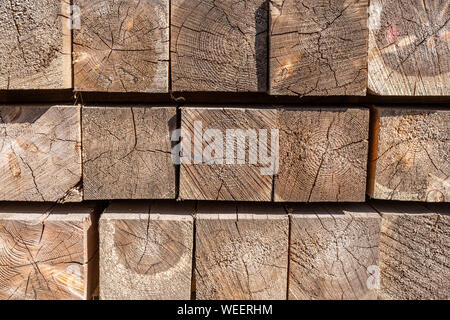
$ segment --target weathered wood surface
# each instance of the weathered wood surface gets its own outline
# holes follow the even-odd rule
[[[74,30],[74,82],[75,90],[82,91],[134,92],[168,92],[169,52],[169,0],[147,1],[121,0],[117,1],[103,0],[74,0],[74,4],[79,6],[81,13],[80,30]]]
[[[369,56],[368,60],[369,80],[369,89],[373,94],[382,95],[408,95],[419,96],[428,95],[437,96],[450,94],[450,17],[449,2],[445,0],[371,0],[369,26],[370,30],[369,39]]]
[[[320,0],[272,0],[271,5],[270,42],[270,93],[274,95],[297,95],[301,96],[310,95],[318,96],[329,95],[365,95],[367,84],[367,59],[368,41],[367,18],[368,0],[334,0],[330,1]]]
[[[286,298],[287,282],[288,250],[288,217],[282,208],[269,205],[262,207],[255,205],[248,207],[240,205],[224,204],[217,205],[211,204],[200,204],[196,218],[196,253],[195,264],[196,298],[201,300],[212,299],[263,299],[270,299],[281,300]]]
[[[0,299],[28,299],[45,300],[90,299],[97,289],[97,274],[98,252],[97,225],[94,208],[88,205],[67,205],[31,204],[7,204],[0,205]]]
[[[176,91],[202,91],[245,92],[266,91],[267,83],[267,35],[268,5],[266,0],[172,0],[171,39],[172,89]]]
[[[114,202],[106,210],[100,220],[100,299],[114,299],[175,300],[180,299],[189,300],[191,296],[191,285],[193,242],[193,217],[194,207],[192,203],[154,203],[146,202],[120,203]]]
[[[274,201],[317,202],[335,201],[340,202],[365,202],[368,147],[369,121],[369,110],[363,109],[328,108],[327,109],[303,108],[301,109],[279,109],[278,125],[280,129],[280,168],[275,180]]]
[[[82,126],[83,130],[83,172],[84,198],[92,200],[99,199],[160,199],[175,198],[175,166],[171,158],[171,131],[176,128],[176,107],[117,106],[113,107],[85,106],[83,110]]]
[[[233,108],[209,108],[187,107],[182,109],[181,127],[189,138],[183,137],[182,144],[183,152],[180,173],[180,198],[191,200],[224,200],[247,201],[271,201],[273,173],[263,174],[268,165],[262,164],[259,160],[252,164],[249,158],[249,154],[258,155],[257,149],[262,150],[267,146],[267,154],[271,155],[271,143],[267,143],[271,135],[271,129],[276,128],[276,109],[246,109],[237,107]],[[266,139],[262,139],[259,133],[260,128],[268,130]],[[239,153],[239,145],[244,149],[245,155]],[[234,136],[229,130],[238,129],[240,132],[234,131]],[[257,135],[256,140],[252,133]],[[246,141],[242,144],[238,141]],[[210,131],[215,129],[219,132]]]
[[[59,0],[11,0],[0,2],[0,89],[6,90],[29,89],[56,89],[71,88],[72,84],[71,59],[71,36],[68,16],[69,12],[69,1]]]
[[[82,193],[80,183],[82,173],[81,164],[81,145],[80,106],[44,106],[40,105],[26,106],[13,105],[15,106],[0,106],[0,201],[29,201],[74,202],[82,200]]]
[[[376,124],[373,138],[377,140],[378,150],[375,149],[371,156],[370,171],[369,195],[377,199],[412,201],[443,202],[450,202],[450,111],[446,110],[393,108],[375,108],[375,115]]]
[[[358,204],[334,205],[319,205],[300,205],[292,207],[290,245],[289,299],[295,300],[322,299],[377,299],[377,281],[370,278],[371,272],[378,270],[379,256],[379,246],[381,218],[378,213],[368,205]]]
[[[450,299],[450,256],[449,252],[450,236],[450,205],[444,204],[419,204],[388,202],[377,202],[372,204],[382,215],[382,223],[380,243],[380,262],[381,284],[379,298],[384,299]]]

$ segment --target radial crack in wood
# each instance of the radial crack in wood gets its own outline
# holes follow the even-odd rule
[[[71,51],[71,36],[69,14],[69,1],[63,0],[2,0],[0,4],[0,90],[39,89],[64,89],[72,87]]]
[[[94,207],[80,204],[72,205],[25,204],[5,204],[0,206],[0,299],[13,299],[21,300],[25,299],[46,300],[91,299],[97,290],[98,277],[96,272],[98,260],[97,222]]]
[[[175,199],[175,165],[171,158],[171,133],[176,127],[176,107],[154,107],[138,106],[116,106],[112,107],[94,106],[84,106],[82,123],[83,131],[83,172],[84,198],[92,200],[113,199]]]
[[[449,254],[450,232],[450,206],[446,204],[421,204],[389,202],[385,201],[381,202],[376,201],[372,204],[382,215],[382,224],[380,242],[380,262],[381,284],[379,297],[383,299],[406,300],[441,299],[447,301],[450,297],[450,258]]]
[[[349,299],[376,299],[379,282],[379,247],[381,218],[378,213],[369,206],[361,204],[331,205],[318,205],[298,205],[291,207],[290,263],[289,280],[289,299],[296,300],[319,300],[330,299],[334,300]]]
[[[202,300],[216,299],[261,300],[282,300],[286,298],[287,282],[288,250],[288,217],[283,208],[279,206],[270,205],[260,206],[254,205],[250,206],[244,205],[220,204],[220,206],[209,204],[200,204],[196,218],[196,255],[195,264],[196,298]]]
[[[0,201],[22,201],[77,202],[82,200],[82,193],[80,182],[82,176],[81,161],[81,145],[80,106],[45,106],[41,105],[27,106],[11,105],[13,106],[0,106]]]
[[[368,43],[367,16],[368,0],[272,0],[270,8],[271,15],[270,24],[270,91],[271,95],[326,96],[346,95],[351,96],[365,95],[367,84],[367,53]]]
[[[189,300],[191,295],[191,285],[193,238],[193,219],[194,203],[136,202],[132,203],[120,202],[113,202],[106,210],[100,220],[100,299],[165,300]]]
[[[370,30],[369,37],[369,89],[373,94],[382,95],[409,96],[445,96],[450,94],[450,13],[448,0],[371,0],[369,26]]]
[[[120,0],[116,1],[104,0],[74,0],[81,13],[80,29],[74,29],[74,70],[75,90],[80,91],[133,92],[168,92],[169,52],[169,0],[148,1]]]
[[[365,201],[369,129],[369,109],[322,108],[286,108],[279,110],[279,117],[278,124],[280,131],[280,167],[275,179],[274,201],[309,202],[361,202]]]
[[[172,90],[177,91],[261,92],[266,91],[267,83],[267,56],[268,0],[172,0],[171,41]]]
[[[260,109],[235,107],[231,108],[203,108],[195,106],[182,108],[181,130],[183,130],[181,167],[180,172],[180,198],[191,200],[270,201],[271,197],[273,174],[274,170],[270,169],[270,160],[266,164],[261,161],[261,152],[268,157],[277,150],[272,150],[272,139],[278,138],[272,135],[271,130],[277,128],[276,121],[276,109]],[[260,133],[265,132],[265,136]]]
[[[412,201],[441,202],[450,202],[450,111],[446,110],[390,108],[375,108],[376,118],[376,137],[378,146],[371,156],[370,170],[371,174],[369,195],[376,199]]]

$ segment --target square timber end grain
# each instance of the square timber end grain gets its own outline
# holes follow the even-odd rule
[[[289,225],[288,216],[283,207],[272,204],[256,205],[238,205],[227,203],[218,205],[211,203],[200,203],[196,217],[196,244],[195,263],[196,299],[203,300],[282,300],[286,299],[287,285],[288,253],[288,241]]]
[[[98,289],[98,274],[97,270],[98,258],[97,214],[94,206],[83,204],[58,205],[46,204],[4,204],[0,206],[0,300],[8,299],[21,300],[66,300],[91,299]]]
[[[267,88],[267,57],[268,1],[264,0],[171,0],[171,55],[172,87],[173,91],[207,91],[230,92],[265,92]]]
[[[450,17],[449,2],[444,0],[425,0],[421,1],[399,0],[371,0],[370,3],[368,68],[369,74],[368,88],[371,93],[376,95],[411,96],[450,96],[450,28],[449,23]]]
[[[290,262],[289,281],[289,300],[304,300],[377,299],[377,282],[379,259],[379,247],[381,216],[371,207],[364,204],[313,204],[308,205],[298,205],[291,208]]]
[[[369,195],[376,199],[410,201],[443,202],[450,202],[450,110],[436,110],[429,108],[418,109],[402,108],[375,108],[375,118],[376,123],[374,137],[378,147],[371,156],[370,171]]]
[[[369,123],[369,109],[327,108],[287,108],[279,110],[278,124],[280,129],[280,158],[279,171],[275,178],[274,200],[281,202],[365,202],[368,153]]]
[[[120,199],[175,199],[175,166],[171,156],[171,133],[176,127],[176,107],[142,106],[83,106],[83,117],[82,121],[83,135],[83,173],[84,199],[91,200]]]
[[[63,0],[2,0],[0,4],[0,90],[13,90],[66,89],[72,87],[71,42],[71,36],[69,14],[69,1]]]
[[[368,39],[367,16],[368,0],[272,0],[270,8],[271,15],[270,30],[270,94],[274,95],[323,96],[337,95],[358,96],[366,96],[367,78],[367,61]]]
[[[190,107],[182,108],[181,130],[182,129],[180,181],[180,198],[187,200],[215,200],[238,201],[271,201],[273,174],[276,165],[273,145],[277,142],[271,131],[276,128],[276,109],[258,109],[234,107],[214,108]],[[263,158],[262,154],[268,158]]]
[[[80,106],[28,105],[16,105],[6,106],[0,106],[0,201],[28,201],[51,202],[78,202],[82,200],[81,180],[82,176],[81,159],[81,133]]]
[[[378,298],[388,300],[448,300],[450,296],[450,267],[448,263],[450,256],[448,245],[450,241],[450,205],[441,203],[437,204],[405,203],[390,201],[374,201],[373,205],[382,216],[382,222],[380,240],[380,270],[381,282]]]
[[[74,0],[74,5],[78,6],[81,13],[80,29],[74,29],[74,85],[76,91],[161,93],[168,92],[169,52],[169,0],[147,1],[123,0],[116,1],[104,0]]]
[[[151,300],[189,300],[191,295],[192,257],[194,233],[193,223],[194,203],[160,202],[113,202],[101,217],[100,222],[100,299]]]

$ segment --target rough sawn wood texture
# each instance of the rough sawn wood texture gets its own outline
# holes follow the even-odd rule
[[[81,143],[80,106],[20,105],[12,105],[10,106],[0,106],[0,201],[78,202],[82,200],[81,180],[82,176],[81,161]]]
[[[172,89],[176,91],[208,91],[231,92],[247,92],[266,91],[267,83],[267,36],[268,4],[266,0],[172,0],[171,39]]]
[[[450,202],[450,110],[434,110],[430,108],[415,109],[395,108],[375,108],[374,116],[375,126],[373,142],[377,147],[371,156],[370,167],[370,181],[369,195],[377,199],[411,201],[438,202]]]
[[[71,36],[69,14],[69,1],[63,0],[2,0],[0,4],[0,90],[12,90],[25,89],[29,90],[40,89],[64,89],[72,87],[71,44]]]
[[[54,300],[91,299],[98,289],[97,277],[98,249],[97,223],[95,210],[94,206],[77,204],[69,205],[33,204],[22,205],[16,204],[2,204],[0,208],[0,299],[29,300]]]
[[[450,296],[450,268],[449,264],[450,222],[450,206],[446,204],[418,204],[390,202],[375,202],[373,206],[382,214],[382,223],[380,239],[380,263],[381,285],[378,298],[385,299],[415,300],[428,299],[437,299],[448,300]]]
[[[176,127],[176,107],[131,105],[125,106],[83,106],[83,172],[84,198],[88,200],[121,199],[175,199],[175,165],[171,158],[171,133]]]
[[[74,0],[74,4],[80,8],[81,16],[80,29],[74,31],[74,87],[78,91],[135,92],[167,92],[169,87],[168,81],[169,61],[169,0],[147,1],[121,0],[112,1],[108,0]]]
[[[219,209],[215,204],[200,205],[196,218],[196,254],[195,264],[196,298],[200,300],[218,299],[245,300],[282,300],[286,298],[287,282],[288,250],[288,217],[283,208],[267,205],[263,207],[227,204],[221,204]]]
[[[323,108],[286,108],[279,109],[278,124],[280,131],[280,167],[275,179],[274,201],[311,202],[365,202],[368,150],[369,128],[369,109]]]
[[[100,299],[163,300],[189,300],[191,296],[191,287],[193,240],[193,217],[194,207],[193,203],[131,202],[113,202],[101,217],[99,225],[100,229]]]
[[[369,39],[369,50],[368,63],[369,77],[368,88],[372,94],[381,95],[410,96],[433,96],[450,95],[450,13],[448,0],[371,0],[369,26],[370,30]]]
[[[292,212],[291,219],[289,283],[289,299],[309,300],[344,299],[377,299],[378,279],[371,279],[371,272],[378,271],[379,259],[379,244],[381,219],[378,213],[368,205],[362,204],[349,204],[341,205],[316,204],[312,205],[298,205],[291,208]],[[379,276],[376,272],[375,276]]]
[[[367,80],[367,57],[368,39],[367,16],[368,0],[272,0],[271,4],[270,35],[270,93],[274,95],[323,96],[333,96],[340,95],[357,96],[366,94]]]

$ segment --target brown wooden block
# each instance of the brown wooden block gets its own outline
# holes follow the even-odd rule
[[[75,90],[82,91],[134,92],[168,92],[169,28],[169,0],[147,1],[121,0],[117,1],[103,0],[74,0],[74,4],[80,8],[81,15],[80,28],[74,31],[74,72]]]
[[[177,91],[208,91],[231,92],[246,92],[267,91],[267,53],[268,5],[266,0],[171,0],[171,50],[172,90]]]
[[[0,299],[29,299],[44,300],[91,299],[98,286],[98,275],[97,271],[98,255],[97,223],[94,207],[89,205],[65,205],[31,204],[8,204],[0,205]]]
[[[194,203],[136,202],[131,203],[121,202],[114,202],[106,210],[100,220],[100,299],[165,300],[189,300],[191,296],[192,259],[194,234],[193,228]]]
[[[290,247],[289,299],[295,300],[320,299],[377,299],[378,280],[372,277],[378,276],[379,250],[379,243],[381,219],[378,213],[369,206],[361,204],[348,204],[344,205],[331,204],[327,205],[298,205],[292,209],[291,224]]]
[[[271,129],[276,129],[276,109],[210,108],[189,107],[182,109],[182,118],[181,127],[187,137],[183,137],[183,153],[180,174],[180,198],[191,200],[223,200],[246,201],[270,201],[272,188],[273,172],[270,168],[270,164],[264,164],[258,159],[252,163],[249,155],[258,155],[258,150],[267,150],[266,155],[272,154]],[[267,130],[265,139],[260,133],[260,129]]]
[[[369,195],[377,199],[437,202],[450,202],[450,196],[450,111],[446,110],[394,108],[375,108],[375,117],[374,143],[378,146],[371,155]]]
[[[176,126],[176,107],[168,107],[121,106],[113,107],[86,106],[83,110],[83,170],[84,198],[93,200],[98,199],[158,199],[175,198],[175,166],[171,158],[171,132]]]
[[[11,0],[0,2],[0,90],[37,89],[63,89],[72,87],[71,54],[71,37],[69,16],[69,2],[64,0]]]
[[[369,26],[369,56],[368,60],[369,78],[369,90],[374,94],[380,95],[411,96],[431,96],[450,95],[450,28],[449,23],[450,15],[448,0],[371,0]]]
[[[386,202],[375,202],[374,206],[382,215],[382,223],[380,243],[380,268],[381,280],[380,299],[406,299],[410,300],[427,299],[439,299],[448,300],[450,296],[450,268],[449,264],[450,258],[449,254],[450,232],[450,206],[446,204],[427,204],[427,208],[421,204]]]
[[[226,204],[215,205],[211,204],[200,204],[196,220],[196,254],[195,264],[196,298],[201,300],[220,299],[245,300],[249,299],[266,300],[286,300],[288,255],[288,217],[283,208],[268,204],[264,206],[255,205],[249,206]]]
[[[76,202],[82,200],[81,179],[81,145],[80,106],[45,106],[41,105],[25,106],[14,105],[12,106],[0,106],[0,201],[23,201]]]
[[[325,109],[303,108],[301,109],[279,109],[280,144],[280,166],[278,174],[275,179],[275,201],[318,202],[334,201],[341,202],[365,202],[368,149],[369,119],[369,111],[365,109],[329,108]]]
[[[270,8],[271,13],[270,28],[270,93],[274,95],[297,95],[301,96],[310,95],[318,96],[341,95],[366,95],[367,79],[367,55],[368,41],[367,18],[368,0],[333,0],[329,1],[321,0],[272,0]]]

